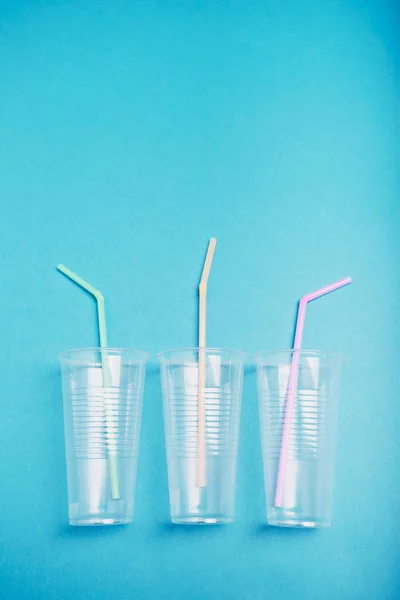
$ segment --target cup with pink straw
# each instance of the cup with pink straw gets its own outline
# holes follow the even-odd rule
[[[332,352],[302,350],[302,340],[306,310],[309,302],[351,283],[351,278],[347,277],[301,297],[299,301],[295,332],[294,346],[292,350],[273,352],[261,352],[256,355],[258,390],[267,508],[267,520],[270,525],[293,527],[326,527],[331,525],[338,399],[341,356]]]

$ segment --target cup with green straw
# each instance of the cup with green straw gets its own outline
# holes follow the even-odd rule
[[[108,347],[104,299],[100,291],[63,265],[58,265],[57,269],[96,298],[100,347],[66,351],[60,354],[62,371],[69,506],[69,520],[72,525],[121,524],[131,522],[133,514],[134,497],[145,369],[147,355],[143,351]]]

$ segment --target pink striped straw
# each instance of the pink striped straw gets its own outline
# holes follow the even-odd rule
[[[275,500],[275,507],[282,507],[283,499],[283,492],[288,456],[290,432],[293,418],[294,402],[297,385],[300,355],[306,310],[307,303],[326,294],[327,294],[351,283],[352,281],[351,277],[347,277],[336,282],[303,296],[299,301],[294,343],[294,350],[290,367],[288,388],[285,413],[280,454],[277,478],[277,482]]]

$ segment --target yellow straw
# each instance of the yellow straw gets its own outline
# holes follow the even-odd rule
[[[197,487],[206,487],[206,429],[205,406],[206,368],[205,354],[206,340],[206,307],[207,285],[216,244],[216,238],[211,238],[209,242],[207,253],[199,286],[199,359],[198,382],[198,432],[197,473]]]

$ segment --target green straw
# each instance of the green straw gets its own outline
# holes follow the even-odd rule
[[[102,378],[103,386],[106,390],[109,389],[111,384],[106,351],[107,347],[107,338],[105,312],[104,298],[102,293],[98,290],[62,264],[58,264],[57,269],[80,286],[93,295],[97,302],[98,323],[101,351],[102,373]],[[105,392],[106,440],[107,438],[107,449],[112,499],[116,499],[120,498],[116,455],[110,451],[110,442],[113,435],[112,430],[113,416],[107,392]]]

